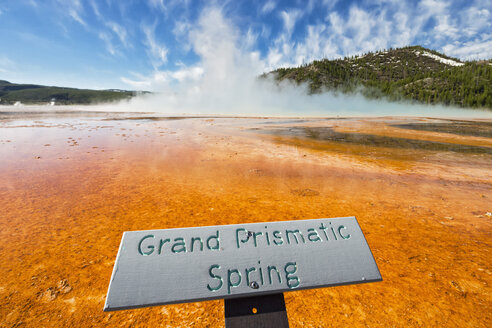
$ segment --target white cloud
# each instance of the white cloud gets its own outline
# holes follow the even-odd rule
[[[100,12],[99,8],[97,4],[94,0],[90,0],[90,2],[89,2],[91,6],[93,11],[100,20],[102,17],[101,13]]]
[[[266,60],[267,60],[267,67],[269,70],[284,66],[289,66],[287,65],[282,65],[283,55],[277,48],[270,48],[268,52]]]
[[[339,15],[338,13],[334,12],[332,12],[328,17],[328,19],[331,25],[331,29],[335,34],[342,35],[344,32],[345,23]]]
[[[434,29],[436,38],[451,37],[449,38],[455,39],[459,36],[460,32],[453,22],[450,22],[450,16],[448,15],[442,15],[444,16],[440,16],[436,17],[437,22],[438,22]]]
[[[274,1],[270,0],[266,2],[261,9],[261,13],[263,14],[267,14],[274,10],[276,6],[276,3]]]
[[[294,10],[284,11],[283,10],[280,14],[281,19],[282,18],[284,25],[285,34],[290,37],[293,31],[295,25],[297,21],[302,15],[303,14],[300,10],[292,9]]]
[[[303,43],[299,44],[296,48],[296,53],[294,61],[297,63],[308,62],[314,59],[313,55],[317,56],[316,55],[324,52],[323,45],[320,41],[323,40],[323,34],[327,28],[323,25],[318,25],[314,26],[308,26],[308,32],[306,37]]]
[[[122,77],[120,78],[122,82],[130,86],[131,86],[132,89],[142,91],[148,91],[150,87],[151,89],[152,83],[152,81],[150,80],[136,80],[130,79],[126,77]]]
[[[244,44],[246,48],[252,48],[254,47],[256,43],[258,38],[258,34],[254,32],[250,27],[244,37]]]
[[[475,35],[481,31],[486,30],[492,30],[492,17],[490,12],[488,9],[475,7],[471,7],[462,12],[462,17],[464,28],[462,29],[466,34],[466,35],[470,37]]]
[[[147,52],[150,58],[155,69],[159,68],[159,67],[167,62],[167,57],[168,49],[163,45],[158,42],[155,37],[155,33],[156,25],[151,26],[143,26],[142,29],[144,33],[146,38],[145,42],[148,48]]]
[[[292,19],[290,15],[284,20],[285,26],[283,33],[275,40],[274,45],[270,48],[266,60],[268,69],[273,69],[279,66],[285,67],[307,63],[315,59],[326,58],[337,58],[345,55],[358,54],[372,50],[377,50],[387,47],[395,24],[386,19],[386,11],[372,12],[363,9],[357,6],[352,6],[344,19],[338,12],[332,12],[326,17],[326,21],[315,25],[307,25],[305,34],[302,38],[294,40],[291,35],[294,24],[301,14],[296,14],[296,20]]]
[[[163,13],[165,13],[166,18],[170,11],[171,11],[176,8],[180,7],[180,8],[185,10],[189,7],[191,0],[165,0],[167,1],[161,0],[147,0],[148,6],[152,9],[157,9]]]
[[[308,0],[304,7],[305,11],[305,12],[310,13],[313,11],[315,4],[318,0]]]
[[[398,11],[394,14],[393,19],[395,23],[395,29],[394,33],[398,35],[398,37],[395,41],[394,46],[398,47],[410,45],[415,35],[413,34],[415,33],[411,26],[411,24],[409,21],[409,17],[407,13]]]
[[[487,0],[475,0],[469,7],[457,12],[450,2],[438,0],[423,0],[417,3],[392,0],[371,1],[367,0],[350,7],[347,13],[329,10],[324,21],[311,25],[306,25],[293,32],[299,19],[307,13],[288,11],[280,12],[284,28],[271,42],[264,60],[270,69],[301,64],[320,58],[335,58],[359,54],[394,47],[413,45],[422,45],[445,52],[449,51],[463,59],[475,57],[485,58],[489,52],[486,48],[492,25],[491,13],[485,4]],[[325,1],[325,6],[334,4]],[[466,45],[468,49],[460,49]]]
[[[352,37],[355,43],[359,44],[368,39],[368,37],[372,35],[372,30],[376,23],[375,17],[369,13],[355,6],[351,7],[349,12],[349,16],[345,25],[345,29],[349,29],[349,31],[353,34]]]
[[[474,40],[466,42],[456,42],[443,46],[443,49],[446,54],[451,56],[456,57],[467,60],[489,59],[492,58],[492,35],[487,35],[485,40]]]
[[[264,24],[262,24],[261,29],[260,36],[265,39],[268,39],[270,37],[271,33],[271,29],[268,25]]]
[[[63,12],[68,13],[69,16],[74,20],[83,26],[87,29],[88,27],[87,23],[85,21],[82,17],[83,9],[82,3],[78,0],[57,0],[59,7],[59,9]]]
[[[166,10],[166,7],[164,3],[164,0],[149,0],[148,2],[151,8],[155,8],[164,11]]]
[[[273,41],[273,45],[269,47],[266,60],[265,67],[267,70],[281,66],[289,66],[293,62],[295,50],[295,43],[292,39],[293,30],[297,22],[302,16],[304,13],[297,9],[293,9],[288,11],[281,11],[279,15],[283,22],[283,29],[279,36]]]
[[[98,35],[99,38],[104,41],[107,51],[112,55],[116,55],[117,53],[117,52],[112,42],[112,37],[108,34],[104,32],[100,32]]]
[[[450,3],[438,0],[423,0],[419,3],[419,7],[423,10],[421,10],[421,13],[426,15],[427,16],[438,16],[443,15],[447,12],[448,4]]]
[[[190,67],[184,66],[182,68],[172,71],[162,71],[156,70],[149,76],[142,76],[141,74],[133,73],[134,77],[133,79],[125,77],[121,77],[121,81],[129,85],[133,88],[139,90],[144,90],[161,91],[169,89],[169,84],[197,82],[203,75],[203,69],[199,66],[194,66]]]
[[[27,1],[28,5],[32,6],[32,7],[36,8],[38,7],[38,3],[34,0],[27,0],[26,3]]]
[[[186,20],[181,20],[176,22],[174,27],[173,29],[173,33],[175,37],[178,42],[178,46],[182,48],[185,52],[187,52],[191,50],[191,45],[188,41],[188,36],[189,32],[192,28],[192,24],[190,23]]]
[[[69,15],[77,22],[84,26],[85,27],[87,27],[87,23],[81,18],[78,12],[74,9],[70,9],[69,11]]]
[[[323,7],[324,6],[328,8],[328,9],[332,9],[338,2],[338,0],[322,0]]]
[[[176,36],[177,37],[186,37],[186,36],[189,32],[191,30],[192,26],[188,21],[182,20],[180,20],[175,23],[175,28],[174,26],[173,32]]]
[[[123,45],[128,46],[127,33],[126,29],[122,26],[114,22],[110,21],[111,22],[107,22],[106,24],[118,37]]]

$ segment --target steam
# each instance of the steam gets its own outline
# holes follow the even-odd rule
[[[259,79],[259,75],[272,69],[268,64],[268,59],[262,59],[259,52],[253,49],[255,38],[250,34],[242,35],[232,22],[225,17],[219,8],[211,7],[203,11],[195,26],[183,33],[184,38],[189,42],[189,47],[202,59],[196,66],[183,66],[174,71],[155,71],[152,76],[135,81],[124,79],[135,86],[154,88],[158,90],[156,94],[134,98],[130,101],[111,108],[103,105],[103,109],[154,112],[177,115],[182,114],[268,116],[356,116],[392,115],[431,116],[492,116],[485,112],[455,109],[449,107],[416,105],[368,100],[361,95],[341,95],[328,92],[308,96],[307,85],[294,85],[288,82],[277,84],[271,78]]]

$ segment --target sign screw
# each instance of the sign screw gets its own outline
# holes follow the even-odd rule
[[[257,289],[259,288],[259,284],[255,281],[252,281],[249,286],[253,289]]]

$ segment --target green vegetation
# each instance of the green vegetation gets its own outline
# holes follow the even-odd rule
[[[6,81],[0,80],[0,104],[5,105],[14,104],[18,102],[25,104],[45,104],[53,101],[57,104],[67,105],[76,104],[91,104],[117,101],[131,98],[137,94],[133,91],[115,90],[93,90],[69,88],[24,84],[16,84]]]
[[[492,60],[463,62],[432,50],[417,46],[393,49],[371,53],[356,57],[332,60],[325,59],[295,68],[281,68],[272,72],[278,81],[288,79],[299,83],[307,83],[311,93],[317,93],[328,90],[345,93],[361,92],[366,97],[376,99],[383,97],[393,101],[404,100],[411,100],[417,102],[431,104],[435,103],[465,107],[492,109]]]

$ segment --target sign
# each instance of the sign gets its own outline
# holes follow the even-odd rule
[[[381,281],[381,276],[369,247],[355,217],[273,222],[187,228],[124,232],[114,267],[104,309],[110,311],[169,304],[251,296],[314,288]]]

